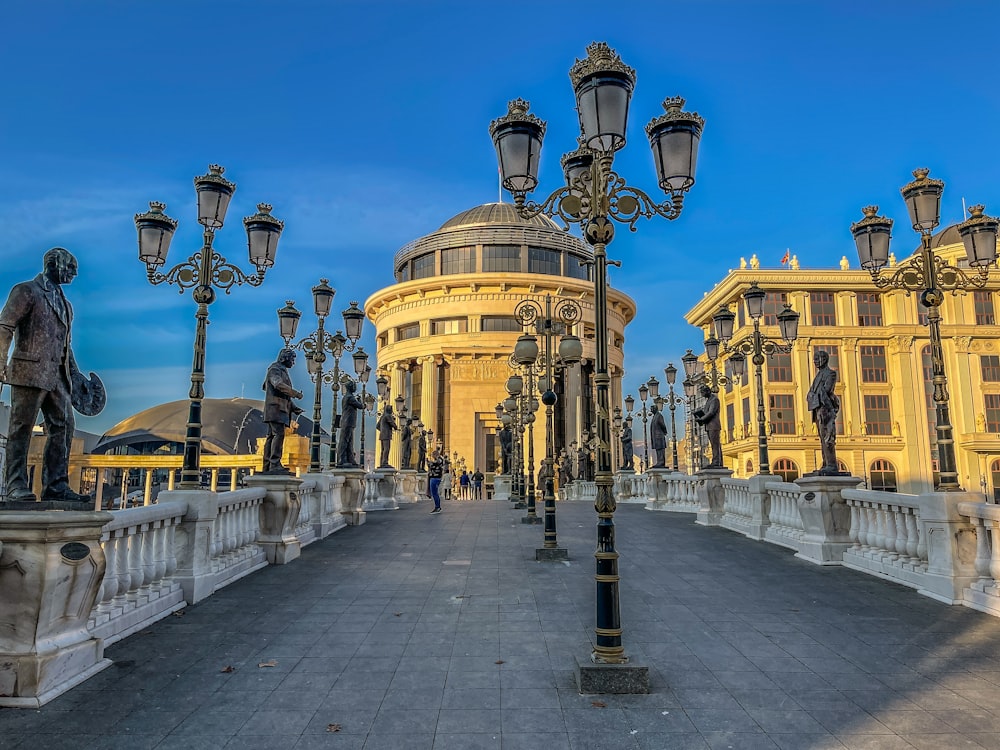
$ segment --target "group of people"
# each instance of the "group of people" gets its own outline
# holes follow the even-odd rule
[[[428,480],[428,495],[434,502],[434,508],[431,513],[441,512],[441,500],[450,501],[453,497],[455,476],[450,463],[439,450],[435,450],[427,464]],[[483,487],[485,476],[477,467],[472,474],[464,470],[458,477],[458,490],[456,499],[463,500],[483,500]]]

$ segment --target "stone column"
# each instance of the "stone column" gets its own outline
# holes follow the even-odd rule
[[[976,532],[969,519],[959,514],[958,507],[960,502],[981,502],[982,496],[977,492],[956,492],[929,492],[919,496],[921,533],[927,541],[928,568],[924,576],[925,587],[918,589],[919,593],[949,604],[957,604],[963,602],[963,590],[978,577],[975,570],[976,548]]]
[[[820,565],[836,565],[842,562],[844,551],[852,546],[850,535],[851,512],[841,496],[842,490],[855,488],[864,483],[862,478],[850,476],[835,476],[807,475],[794,480],[803,489],[797,500],[799,514],[802,521],[804,534],[799,544],[799,551],[795,556]]]
[[[2,511],[0,515],[0,685],[0,706],[38,708],[112,664],[103,655],[103,641],[90,635],[86,626],[105,574],[106,562],[100,540],[103,527],[113,519],[111,513],[87,511]]]
[[[268,564],[287,564],[301,555],[301,544],[295,534],[295,529],[301,507],[301,501],[298,491],[301,480],[291,476],[257,474],[246,481],[249,487],[263,487],[266,493],[260,511],[260,536],[257,543],[263,548]]]
[[[748,527],[744,532],[747,537],[761,541],[765,539],[765,533],[770,523],[769,515],[770,511],[770,497],[765,486],[767,482],[775,481],[776,477],[770,474],[766,475],[757,474],[749,478],[749,492],[751,507],[751,517]]]
[[[342,513],[347,524],[353,526],[365,524],[366,512],[363,508],[364,494],[364,470],[359,468],[337,468],[334,473],[338,476],[343,477],[342,496]]]
[[[158,496],[158,502],[176,501],[186,503],[187,511],[175,531],[175,544],[177,567],[173,577],[180,584],[187,603],[194,604],[212,595],[214,591],[217,577],[212,570],[211,548],[215,521],[218,515],[218,499],[216,493],[205,490],[167,490]]]
[[[733,474],[732,470],[725,468],[706,468],[696,473],[701,480],[697,489],[699,504],[695,522],[700,525],[713,526],[719,525],[724,512],[725,490],[721,483],[723,479],[729,479]]]
[[[377,490],[376,497],[364,498],[361,511],[399,510],[398,500],[405,502],[415,502],[415,498],[410,498],[406,493],[407,480],[402,475],[411,475],[410,479],[415,482],[416,471],[398,472],[391,468],[375,469],[371,474],[374,479]],[[397,495],[401,496],[397,500]]]

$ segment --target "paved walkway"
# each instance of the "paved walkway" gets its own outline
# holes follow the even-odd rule
[[[653,693],[645,696],[580,696],[573,687],[573,656],[587,653],[594,620],[594,512],[584,504],[559,504],[559,538],[572,557],[571,563],[534,563],[543,528],[524,525],[504,501],[449,503],[441,515],[428,515],[426,503],[389,513],[369,513],[366,526],[349,528],[305,549],[299,561],[259,572],[107,650],[115,665],[38,711],[0,708],[0,748],[59,749],[339,748],[448,750],[770,748],[817,750],[828,748],[1000,748],[1000,620],[962,608],[941,605],[902,587],[840,568],[822,568],[798,561],[789,552],[718,529],[697,527],[689,514],[654,513],[630,504],[616,514],[622,577],[622,610],[627,653],[651,666]]]

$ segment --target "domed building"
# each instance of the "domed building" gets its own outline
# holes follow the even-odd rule
[[[467,470],[495,471],[498,454],[496,404],[507,396],[503,386],[513,371],[508,361],[523,328],[513,315],[516,305],[528,298],[545,308],[546,296],[551,296],[553,307],[561,298],[573,298],[582,308],[582,320],[569,330],[583,341],[583,361],[556,374],[554,389],[559,399],[554,411],[556,449],[580,442],[584,431],[594,432],[594,399],[593,385],[595,346],[593,256],[587,245],[542,215],[523,220],[512,204],[492,203],[468,209],[445,222],[437,231],[410,242],[397,252],[394,262],[395,283],[369,296],[364,310],[376,329],[378,366],[390,379],[390,400],[402,394],[409,415],[416,415],[450,455],[464,458]],[[635,301],[619,291],[608,289],[610,402],[620,403],[625,326],[635,317]],[[539,467],[545,448],[544,407],[540,407],[534,431],[535,466]]]

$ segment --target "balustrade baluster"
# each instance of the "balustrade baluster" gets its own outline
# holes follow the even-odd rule
[[[905,514],[906,532],[907,530],[906,552],[910,560],[914,564],[918,564],[920,561],[918,554],[919,531],[916,516],[912,508],[907,508]]]
[[[899,556],[896,549],[897,540],[896,519],[896,512],[894,507],[887,504],[884,508],[884,521],[885,547],[889,561],[893,561],[897,560]]]

